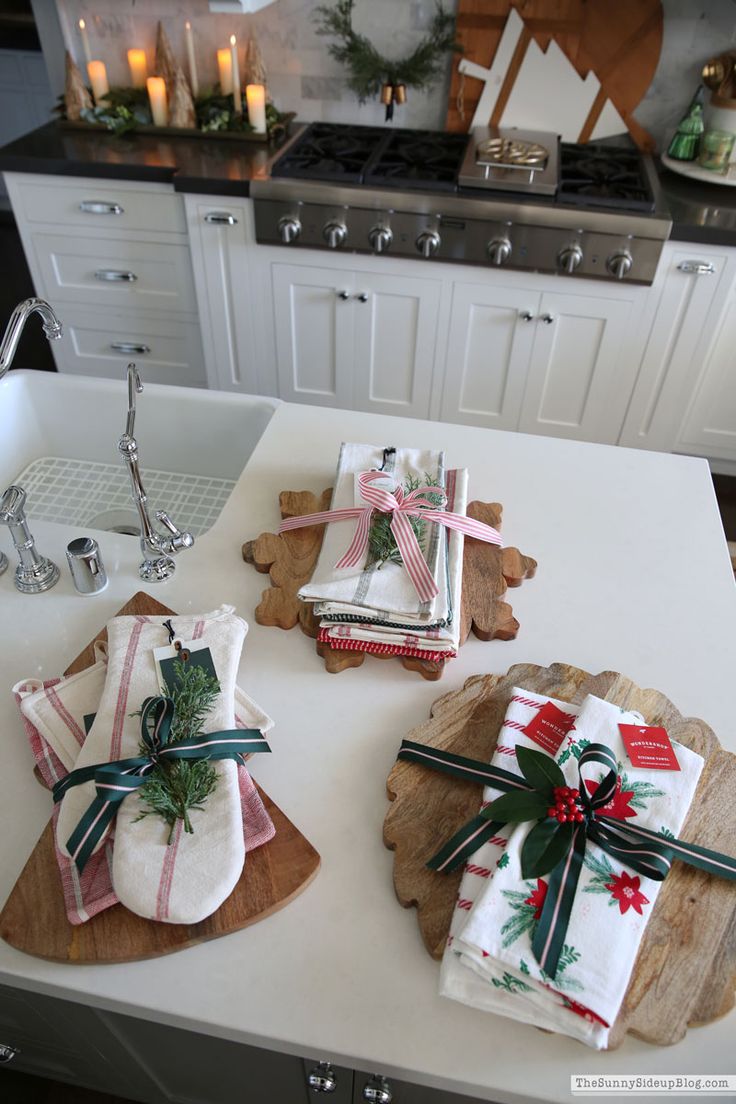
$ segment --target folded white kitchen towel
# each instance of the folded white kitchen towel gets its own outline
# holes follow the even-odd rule
[[[329,523],[326,527],[321,551],[310,582],[300,589],[299,596],[303,601],[327,603],[332,601],[358,608],[376,608],[393,613],[422,614],[432,620],[445,619],[449,610],[446,584],[439,566],[440,551],[445,538],[443,527],[426,522],[420,547],[425,560],[439,588],[439,595],[427,602],[421,602],[404,565],[392,562],[337,569],[335,565],[346,551],[354,535],[357,519]],[[408,476],[424,485],[427,477],[434,479],[443,490],[445,485],[444,453],[440,451],[397,448],[392,451],[370,445],[342,443],[330,509],[340,509],[366,505],[357,490],[357,477],[360,473],[383,468],[389,478],[403,487]]]
[[[512,985],[525,985],[524,997],[552,1015],[558,1031],[578,1037],[597,1049],[605,1046],[627,989],[644,931],[662,883],[632,872],[590,841],[575,895],[568,931],[555,978],[546,975],[537,963],[530,946],[547,890],[547,878],[522,879],[520,864],[520,850],[531,827],[530,823],[515,826],[505,851],[508,859],[483,886],[453,947],[461,952],[478,975],[491,981],[506,976]],[[641,724],[641,716],[590,695],[583,702],[574,728],[555,756],[571,788],[579,786],[577,759],[587,743],[603,743],[612,750],[618,761],[617,792],[605,808],[606,814],[666,835],[678,835],[694,795],[703,764],[701,757],[682,745],[674,744],[680,771],[631,768],[618,724]],[[586,788],[592,794],[607,770],[601,766],[586,775]]]
[[[193,833],[183,833],[180,820],[176,822],[173,842],[169,845],[169,826],[156,814],[140,818],[145,809],[137,793],[122,802],[116,818],[112,879],[116,894],[126,907],[143,917],[177,923],[195,923],[214,912],[233,890],[242,870],[245,852],[243,839],[237,765],[232,759],[213,763],[218,785],[202,810],[191,811]],[[160,617],[115,617],[108,625],[108,670],[100,705],[86,741],[77,760],[77,767],[138,755],[140,741],[140,718],[134,715],[147,697],[159,694],[153,650],[168,644],[169,634]],[[247,624],[233,613],[233,607],[225,606],[209,614],[170,618],[177,639],[203,641],[210,649],[221,690],[203,725],[206,732],[233,728],[235,680]],[[68,852],[67,841],[95,795],[93,782],[71,788],[60,803],[56,839],[60,850]],[[170,871],[164,901],[161,894],[162,872]]]
[[[507,826],[496,836],[481,845],[466,862],[440,970],[440,994],[476,1008],[506,1016],[550,1030],[559,1030],[552,1013],[526,999],[528,988],[523,978],[518,981],[501,969],[492,973],[488,970],[481,976],[475,971],[472,955],[463,954],[462,933],[474,903],[500,863],[505,864],[504,853],[512,826]],[[547,696],[513,687],[491,764],[512,773],[521,775],[516,758],[516,747],[521,746],[540,751],[539,745],[523,732],[544,705],[551,702],[573,723],[578,713],[578,707]],[[481,809],[501,795],[501,791],[491,786],[484,786]],[[570,748],[574,735],[564,743]]]

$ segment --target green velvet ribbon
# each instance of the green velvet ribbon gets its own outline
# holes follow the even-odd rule
[[[441,873],[457,869],[484,843],[509,823],[534,822],[521,849],[521,871],[523,878],[549,876],[546,896],[532,940],[532,950],[539,964],[548,976],[555,977],[569,922],[588,840],[633,870],[653,880],[664,880],[675,858],[720,877],[736,881],[736,858],[675,838],[668,837],[606,815],[601,811],[616,793],[617,761],[609,747],[595,742],[584,749],[578,762],[580,780],[578,801],[584,817],[579,821],[560,823],[546,811],[555,805],[553,787],[567,784],[562,771],[550,755],[517,746],[517,760],[523,777],[490,765],[410,741],[403,741],[397,759],[417,763],[462,779],[483,783],[505,792],[462,827],[426,864]],[[609,768],[592,795],[587,792],[583,777],[583,767],[595,762]]]
[[[68,790],[85,782],[94,781],[97,795],[87,809],[67,842],[69,853],[80,873],[116,814],[122,801],[144,784],[156,765],[167,761],[204,759],[213,760],[232,759],[244,764],[243,754],[255,752],[270,752],[270,748],[260,731],[253,729],[239,729],[218,731],[169,743],[176,708],[171,698],[158,696],[145,699],[141,714],[141,735],[143,745],[149,749],[149,754],[83,767],[72,771],[54,785],[53,792],[54,802],[60,802]]]

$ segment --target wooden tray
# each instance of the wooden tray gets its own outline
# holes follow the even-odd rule
[[[670,1045],[683,1038],[689,1025],[711,1022],[733,1008],[736,982],[736,891],[733,884],[677,862],[656,899],[618,1020],[611,1029],[609,1050],[619,1046],[627,1031],[651,1043]],[[693,803],[681,837],[718,850],[732,853],[736,836],[736,807],[729,796],[736,792],[736,756],[723,749],[711,729],[701,720],[683,717],[672,703],[657,690],[641,689],[623,675],[611,671],[594,675],[559,662],[547,668],[519,663],[502,676],[486,675],[469,678],[462,689],[439,698],[431,707],[431,719],[412,730],[407,738],[473,758],[490,761],[514,685],[571,702],[579,702],[590,693],[643,714],[649,723],[664,726],[674,738],[703,756],[706,762]],[[431,956],[441,959],[463,871],[445,875],[430,871],[424,864],[449,837],[479,810],[481,787],[403,761],[394,764],[386,784],[391,805],[383,825],[384,844],[394,852],[394,887],[403,907],[416,906],[421,936]]]
[[[263,594],[254,614],[258,624],[289,629],[298,624],[304,633],[313,638],[318,637],[319,625],[310,605],[299,601],[298,590],[311,578],[322,544],[325,527],[324,523],[280,534],[266,533],[242,545],[242,557],[260,572],[269,574],[271,585]],[[501,548],[466,536],[464,543],[460,644],[464,644],[471,632],[481,640],[514,639],[520,627],[509,604],[502,600],[507,587],[516,587],[535,574],[538,562],[512,547]],[[309,492],[282,491],[278,497],[282,519],[329,509],[332,491],[329,487],[319,497]],[[330,674],[364,663],[366,652],[339,650],[318,641],[316,648]],[[377,660],[398,658],[406,669],[418,671],[426,680],[435,681],[441,677],[445,664],[417,658],[377,655]],[[472,501],[466,509],[469,516],[500,530],[503,507],[499,504]]]
[[[319,870],[320,858],[315,849],[260,787],[259,793],[277,831],[273,840],[247,855],[244,870],[232,894],[215,913],[195,925],[175,925],[142,919],[118,903],[81,925],[71,925],[66,918],[59,870],[54,852],[52,823],[47,825],[0,914],[0,936],[13,947],[34,956],[62,962],[105,964],[140,960],[167,954],[244,928],[283,908],[309,885]],[[139,591],[116,615],[140,614],[166,618],[174,612],[145,593]],[[64,672],[72,675],[94,663],[94,642],[107,639],[104,628]]]

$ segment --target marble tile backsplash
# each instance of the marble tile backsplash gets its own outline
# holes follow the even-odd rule
[[[255,35],[265,63],[271,95],[279,109],[295,111],[300,119],[369,124],[382,124],[385,112],[377,102],[360,105],[347,85],[344,68],[328,56],[326,39],[316,35],[313,16],[320,0],[277,0],[253,15],[212,14],[206,0],[56,0],[67,44],[78,62],[82,56],[77,20],[86,20],[92,54],[105,62],[111,83],[128,83],[126,52],[131,45],[145,48],[152,67],[157,21],[161,20],[180,59],[185,62],[184,23],[188,18],[194,30],[200,84],[212,83],[217,79],[216,48],[227,45],[231,33],[237,34],[242,53],[247,38]],[[736,0],[664,0],[664,40],[659,65],[652,84],[635,113],[637,120],[654,135],[660,148],[665,145],[698,84],[700,67],[707,57],[736,45]],[[379,50],[389,56],[410,52],[424,34],[435,9],[435,0],[357,0],[354,16],[354,29],[369,36]],[[421,128],[444,128],[451,62],[448,57],[446,76],[427,93],[409,90],[406,105],[396,111],[395,124]],[[458,0],[443,0],[446,9],[455,10]]]

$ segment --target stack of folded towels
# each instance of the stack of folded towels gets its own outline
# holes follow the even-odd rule
[[[71,923],[81,923],[119,901],[136,914],[161,922],[194,924],[214,912],[230,894],[241,876],[246,853],[272,839],[275,830],[246,768],[230,759],[213,762],[218,783],[201,808],[190,811],[193,833],[182,832],[182,820],[177,820],[170,840],[170,826],[158,814],[145,815],[138,792],[122,801],[112,829],[100,842],[80,874],[66,843],[95,796],[94,781],[70,788],[54,810],[56,856],[61,871],[67,916]],[[116,617],[107,625],[108,645],[95,664],[75,676],[47,681],[25,680],[13,688],[37,768],[50,788],[74,769],[139,755],[141,735],[140,709],[145,698],[160,694],[153,650],[168,644],[169,631],[160,617]],[[269,730],[274,722],[234,683],[247,626],[227,605],[211,613],[169,619],[176,639],[204,642],[210,650],[221,689],[204,722],[203,732],[242,729]],[[85,726],[94,714],[88,734]]]
[[[355,520],[329,523],[326,528],[322,548],[311,581],[298,592],[301,599],[313,605],[320,622],[319,640],[337,649],[408,656],[443,662],[455,656],[458,650],[463,548],[463,533],[423,520],[418,540],[421,554],[437,587],[436,597],[422,601],[401,560],[369,560],[354,567],[335,568],[347,548],[356,524]],[[442,510],[466,515],[468,475],[466,470],[446,470],[443,451],[400,448],[385,449],[363,444],[342,444],[330,510],[365,506],[358,487],[358,475],[372,470],[384,472],[386,490],[398,486],[405,492],[420,485],[447,495]]]
[[[596,1049],[605,1048],[628,986],[644,932],[662,883],[634,873],[589,840],[564,944],[554,979],[540,969],[532,950],[532,939],[547,890],[547,878],[523,879],[519,855],[531,824],[507,825],[501,835],[485,843],[466,863],[441,968],[440,993],[469,1005],[576,1038]],[[578,707],[515,687],[491,764],[521,775],[515,756],[519,746],[539,751],[539,746],[522,731],[548,701],[569,716],[572,726],[555,756],[570,788],[579,788],[578,757],[586,742],[606,744],[617,758],[619,779],[613,800],[600,811],[654,832],[679,836],[704,766],[702,757],[673,740],[679,772],[638,768],[625,778],[627,755],[618,725],[646,723],[642,717],[589,694]],[[500,796],[499,790],[487,786],[483,794],[485,805]]]

